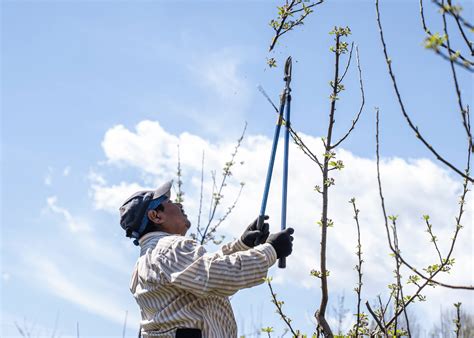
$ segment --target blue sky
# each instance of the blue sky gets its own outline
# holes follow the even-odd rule
[[[185,207],[196,217],[197,180],[200,174],[200,153],[206,148],[206,172],[221,168],[247,120],[247,138],[239,155],[245,165],[236,169],[235,180],[230,183],[228,196],[232,196],[239,178],[247,183],[234,216],[223,226],[222,233],[229,239],[239,234],[258,212],[274,118],[269,105],[256,88],[261,84],[276,102],[282,87],[282,68],[268,69],[265,58],[275,57],[280,66],[290,53],[293,58],[293,126],[317,149],[319,139],[326,131],[333,63],[330,30],[336,25],[350,26],[353,33],[348,40],[358,44],[367,103],[357,129],[343,145],[340,156],[346,160],[347,174],[342,174],[335,193],[333,214],[340,219],[341,228],[334,231],[335,248],[350,248],[353,238],[343,238],[352,220],[345,204],[350,197],[361,194],[362,213],[378,215],[378,202],[373,193],[374,127],[374,106],[381,107],[382,153],[387,172],[387,195],[392,197],[393,214],[406,215],[406,246],[414,261],[424,264],[423,256],[435,257],[417,248],[416,236],[426,239],[421,228],[415,235],[412,224],[427,210],[437,216],[441,234],[449,238],[461,180],[438,163],[414,137],[402,118],[385,66],[375,19],[375,7],[372,1],[333,1],[318,7],[303,26],[284,36],[273,54],[266,52],[273,33],[267,23],[276,15],[276,2],[254,1],[134,1],[120,2],[98,1],[1,1],[2,203],[2,336],[17,336],[13,322],[37,323],[35,330],[45,335],[53,329],[56,316],[62,336],[74,335],[78,321],[82,337],[120,336],[126,310],[129,314],[128,336],[135,335],[138,310],[128,290],[129,273],[139,252],[123,237],[118,222],[117,205],[133,188],[154,186],[175,175],[177,143],[181,147],[186,192]],[[448,64],[422,47],[423,35],[416,1],[381,1],[382,18],[390,54],[407,108],[426,137],[445,156],[461,168],[465,161],[464,137]],[[298,327],[310,334],[312,314],[320,300],[318,281],[306,282],[294,265],[311,266],[317,263],[318,228],[313,223],[319,216],[320,204],[302,177],[317,185],[316,170],[294,149],[290,177],[289,222],[306,234],[286,271],[270,271]],[[242,333],[248,333],[256,326],[273,326],[281,334],[282,326],[275,315],[265,285],[238,293],[232,300]],[[393,268],[384,257],[388,255],[379,219],[367,219],[367,253],[381,253],[368,276],[366,300],[388,292],[380,287]],[[355,62],[351,68],[336,116],[336,134],[343,135],[361,103]],[[471,199],[457,253],[461,262],[451,278],[462,283],[472,282],[472,203]],[[332,300],[345,291],[347,308],[353,305],[354,266],[334,256],[328,264],[341,273],[331,290]],[[473,312],[472,296],[464,293],[435,289],[431,309],[419,314],[434,321],[442,298],[465,303],[466,308]],[[279,201],[277,171],[269,207],[274,229],[278,229]],[[472,77],[460,70],[464,101],[472,106]],[[427,17],[433,32],[442,30],[436,9],[427,3]],[[463,2],[465,15],[472,19],[472,4]]]

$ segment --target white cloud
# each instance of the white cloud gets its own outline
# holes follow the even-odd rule
[[[112,244],[108,238],[103,238],[99,241],[97,238],[100,228],[93,231],[88,222],[84,221],[73,215],[66,208],[58,206],[56,195],[47,199],[48,209],[53,212],[62,216],[61,225],[63,220],[66,223],[68,230],[74,233],[74,246],[80,249],[83,253],[83,257],[94,261],[100,264],[105,268],[112,269],[123,274],[128,274],[131,269],[122,263],[128,259],[127,254],[123,249],[119,250]],[[118,212],[118,207],[115,207],[110,200],[118,202],[118,198],[122,195],[109,193],[118,187],[110,188],[105,187],[104,190],[99,189],[94,195],[98,200],[96,207],[110,209],[110,211]],[[132,191],[139,186],[131,184],[128,190]],[[127,186],[121,190],[119,186],[119,191],[127,191]],[[111,199],[106,201],[105,196]],[[119,229],[118,225],[113,229]]]
[[[66,209],[57,205],[57,196],[52,196],[47,199],[47,203],[48,209],[54,213],[61,215],[64,219],[67,226],[71,232],[76,232],[89,231],[90,229],[87,223],[76,218],[72,216],[70,212]]]
[[[349,199],[355,197],[359,209],[362,239],[364,284],[362,297],[371,300],[378,294],[387,294],[386,285],[392,281],[393,260],[390,258],[376,180],[375,159],[359,157],[345,150],[339,150],[336,158],[344,161],[346,167],[340,172],[332,172],[336,185],[330,190],[329,215],[336,225],[328,231],[328,267],[331,272],[330,283],[331,290],[352,290],[356,283],[356,274],[353,268],[356,263],[356,228]],[[444,169],[427,159],[405,160],[397,157],[381,160],[383,186],[388,213],[397,216],[401,251],[409,261],[420,269],[436,262],[436,253],[426,233],[422,215],[429,213],[443,253],[448,251],[447,243],[452,235],[461,187]],[[180,144],[182,169],[184,177],[185,205],[188,215],[195,220],[198,215],[201,162],[202,151],[205,151],[206,184],[204,188],[204,200],[209,202],[212,189],[208,172],[217,169],[218,181],[222,166],[228,161],[235,145],[229,142],[211,143],[196,135],[185,133],[174,135],[163,129],[158,122],[141,121],[133,132],[122,126],[116,126],[107,131],[102,145],[109,164],[135,168],[152,177],[157,184],[175,175],[177,160],[177,144]],[[322,185],[319,169],[292,144],[290,150],[290,172],[288,192],[288,225],[295,228],[295,245],[286,270],[273,269],[270,273],[277,283],[296,284],[319,292],[319,281],[309,275],[310,269],[319,269],[320,228],[316,223],[321,213],[321,198],[314,190],[315,185]],[[243,142],[230,178],[225,188],[222,212],[231,204],[239,189],[241,180],[246,183],[242,197],[228,220],[222,224],[221,231],[229,238],[240,236],[244,228],[259,212],[271,141],[267,136],[248,135]],[[456,265],[448,280],[453,283],[471,283],[473,271],[471,262],[472,212],[472,199],[468,200],[464,217],[464,226],[455,251]],[[141,184],[134,182],[121,182],[117,184],[100,184],[93,186],[95,204],[97,208],[116,212],[118,205],[135,190],[141,190]],[[277,155],[267,209],[273,231],[278,231],[280,220],[281,188],[281,146]],[[323,153],[320,139],[307,135],[300,135],[316,154]],[[429,291],[431,304],[441,304],[448,290],[439,288]],[[402,274],[406,277],[410,273],[404,270]],[[209,211],[205,207],[204,220]],[[467,306],[473,307],[472,301]]]
[[[137,191],[145,190],[147,189],[135,183],[130,184],[123,182],[119,184],[108,187],[109,186],[93,185],[92,188],[93,192],[94,204],[95,208],[101,210],[105,210],[113,214],[117,214],[120,207],[125,200],[127,198]]]
[[[90,312],[113,321],[119,324],[123,324],[125,311],[125,306],[117,302],[117,299],[104,290],[98,290],[84,286],[87,285],[69,277],[53,262],[46,258],[37,255],[33,257],[26,257],[27,262],[33,269],[29,271],[34,275],[36,282],[42,285],[53,294],[59,297],[85,308]],[[131,314],[128,319],[130,324],[138,326],[139,319],[135,314]]]

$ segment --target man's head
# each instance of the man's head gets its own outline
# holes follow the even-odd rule
[[[148,210],[147,215],[149,222],[149,226],[158,230],[173,234],[181,235],[185,235],[187,231],[191,225],[183,209],[183,205],[179,203],[175,203],[168,199],[162,203],[161,203],[159,207],[155,209]]]
[[[120,208],[120,223],[122,227],[126,232],[127,237],[135,238],[134,244],[138,245],[138,239],[147,232],[154,231],[164,231],[173,234],[177,234],[184,235],[190,226],[190,223],[180,203],[174,203],[170,200],[172,181],[165,183],[165,184],[154,191],[141,191],[134,194],[126,200]]]

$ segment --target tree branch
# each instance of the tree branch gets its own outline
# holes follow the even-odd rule
[[[372,316],[373,318],[376,322],[382,332],[386,335],[387,335],[387,332],[385,328],[382,324],[379,319],[370,306],[369,302],[367,300],[366,305],[366,306],[369,312]]]
[[[425,32],[429,37],[433,37],[433,35],[430,30],[427,26],[424,14],[423,0],[419,0],[420,8],[420,15],[422,23],[423,28]],[[472,72],[474,70],[470,67],[474,64],[474,62],[470,60],[465,57],[460,53],[459,52],[458,56],[463,62],[456,61],[455,63],[460,66]],[[440,46],[448,50],[452,54],[456,54],[456,51],[453,50],[449,48],[448,47],[442,40]],[[441,56],[446,59],[449,59],[449,57],[435,50]]]
[[[277,310],[277,312],[283,320],[293,335],[293,337],[297,337],[299,336],[299,332],[298,330],[294,330],[291,324],[291,319],[287,316],[284,313],[282,307],[284,303],[283,301],[279,301],[276,296],[278,295],[273,291],[273,289],[271,283],[272,278],[265,278],[266,281],[271,293],[272,297],[272,303],[276,306]]]
[[[350,51],[348,61],[347,63],[344,71],[343,74],[339,80],[339,83],[342,83],[346,75],[351,63],[353,50],[354,44],[354,42],[352,42]]]
[[[217,207],[220,203],[220,202],[223,197],[222,193],[223,189],[226,185],[226,181],[228,177],[232,175],[231,168],[234,164],[234,160],[245,134],[247,126],[246,122],[241,135],[237,142],[233,153],[232,153],[230,161],[226,163],[223,169],[223,177],[221,182],[217,193],[214,193],[214,187],[213,189],[213,194],[211,202],[210,213],[209,219],[207,224],[205,228],[201,239],[200,240],[200,244],[202,245],[208,240],[207,235],[208,235],[208,231],[215,216],[216,211]],[[213,175],[214,186],[215,186],[215,175]]]
[[[302,0],[292,0],[289,4],[287,3],[281,7],[279,7],[280,12],[279,17],[279,21],[271,20],[270,24],[273,28],[275,30],[275,34],[272,40],[269,48],[269,52],[271,52],[276,44],[279,38],[286,33],[291,30],[296,26],[303,24],[303,20],[313,11],[311,8],[322,3],[325,0],[320,0],[309,5],[305,5]],[[292,16],[297,13],[301,12],[301,10],[305,12],[295,21],[290,21],[288,24],[287,21],[288,17]],[[302,3],[302,7],[298,9],[294,9],[294,6],[297,6]]]
[[[391,320],[387,323],[387,327],[391,325],[407,306],[417,298],[421,291],[427,285],[431,285],[435,284],[451,288],[466,289],[474,289],[472,286],[468,287],[460,286],[453,286],[435,281],[434,278],[440,271],[449,271],[450,267],[448,266],[452,264],[450,260],[459,231],[463,227],[459,224],[464,211],[465,197],[468,191],[467,187],[468,183],[467,179],[464,180],[463,191],[461,198],[459,215],[455,218],[457,223],[455,232],[448,255],[438,267],[428,271],[430,275],[430,278],[425,276],[419,272],[403,259],[398,249],[393,247],[390,235],[389,228],[387,220],[388,219],[386,211],[381,182],[379,160],[380,160],[379,149],[379,111],[377,108],[376,113],[376,156],[377,178],[379,189],[379,194],[381,201],[381,205],[384,216],[384,220],[387,236],[389,246],[394,255],[406,266],[423,278],[425,281],[422,285],[418,285],[418,289],[416,292],[407,302],[403,301],[403,307],[395,313]],[[470,150],[469,148],[467,158],[467,166],[466,173],[469,173],[470,163]]]
[[[316,163],[322,172],[323,167],[317,156],[308,148],[301,138],[293,128],[292,123],[289,127],[290,134],[293,140],[298,147],[302,150],[305,155],[309,157],[312,161]],[[259,84],[258,89],[267,100],[274,109],[275,113],[279,115],[279,110],[265,91],[261,85],[260,86]],[[282,117],[281,117],[283,126],[284,125],[286,125],[286,120]]]
[[[392,63],[390,58],[389,58],[381,24],[379,6],[379,0],[376,0],[376,11],[377,19],[381,41],[383,48],[385,59],[395,92],[403,115],[411,129],[415,132],[415,136],[429,149],[436,158],[450,168],[455,172],[461,176],[467,179],[471,182],[474,182],[474,179],[468,175],[464,173],[442,157],[424,138],[421,133],[418,129],[413,123],[406,110],[399,91],[398,87],[392,68]]]
[[[446,15],[444,10],[442,15],[443,23],[443,27],[446,38],[446,42],[448,47],[449,57],[450,64],[453,78],[460,111],[466,133],[470,143],[472,143],[472,136],[469,128],[468,128],[466,115],[468,113],[464,106],[462,102],[462,97],[453,60],[452,55],[450,51],[450,40],[447,28]],[[470,150],[474,152],[474,149]]]
[[[355,333],[357,337],[359,333],[360,321],[360,312],[361,294],[362,284],[363,286],[362,279],[362,263],[363,263],[360,237],[360,228],[358,215],[360,211],[356,206],[355,198],[353,198],[348,202],[352,204],[354,212],[354,218],[356,222],[357,230],[357,251],[356,253],[358,257],[358,263],[355,268],[356,268],[358,275],[358,282],[357,286],[355,290],[357,294],[357,320]]]
[[[361,71],[359,55],[358,47],[356,47],[357,64],[359,73],[359,79],[361,94],[361,98],[362,100],[360,108],[358,113],[355,118],[352,122],[352,124],[350,128],[343,137],[332,146],[332,148],[335,148],[341,144],[350,134],[354,129],[356,125],[363,110],[363,108],[365,104],[365,97],[362,78],[362,71]]]

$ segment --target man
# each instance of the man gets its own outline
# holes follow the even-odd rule
[[[228,298],[240,289],[251,287],[262,283],[267,274],[268,269],[280,258],[289,256],[292,251],[293,229],[289,228],[284,231],[269,235],[269,224],[265,222],[261,229],[257,229],[257,220],[250,224],[240,238],[222,247],[220,251],[213,253],[207,253],[205,248],[192,239],[184,237],[191,224],[180,203],[173,203],[170,199],[171,181],[154,191],[144,191],[136,193],[126,200],[120,209],[121,218],[120,222],[128,237],[135,238],[134,243],[141,248],[140,255],[132,275],[130,289],[140,307],[141,315],[141,337],[163,337],[172,338],[187,337],[228,338],[237,337],[237,328],[230,302]]]

